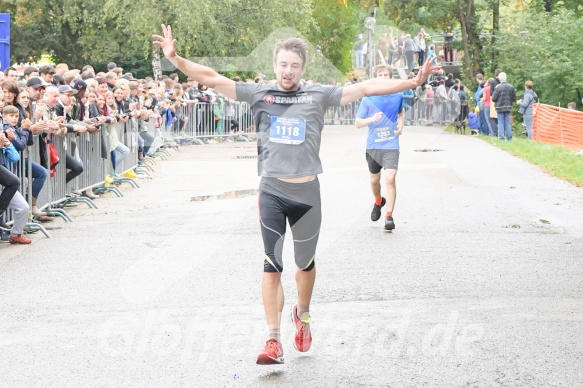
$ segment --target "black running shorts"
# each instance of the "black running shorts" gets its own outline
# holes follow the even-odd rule
[[[321,223],[321,208],[320,187],[318,179],[304,183],[291,183],[282,181],[276,178],[262,178],[259,191],[259,212],[261,229],[265,252],[264,272],[282,272],[283,268],[282,252],[286,229],[286,219],[290,226],[294,243],[295,264],[302,270],[308,271],[314,268],[315,255]]]

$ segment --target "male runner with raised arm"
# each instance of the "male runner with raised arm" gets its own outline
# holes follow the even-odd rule
[[[262,83],[247,84],[236,82],[221,75],[214,70],[181,57],[176,52],[176,41],[172,36],[171,26],[162,25],[163,35],[153,35],[153,44],[162,48],[166,58],[187,76],[199,83],[212,88],[229,98],[247,102],[252,106],[257,130],[258,154],[258,170],[261,180],[259,191],[259,210],[261,230],[265,249],[264,270],[262,282],[262,294],[269,335],[263,351],[257,357],[257,364],[283,364],[283,350],[280,339],[280,318],[284,303],[284,295],[281,281],[283,240],[286,232],[286,219],[293,235],[298,295],[298,303],[293,305],[291,313],[295,328],[294,346],[301,352],[309,351],[312,342],[309,308],[315,280],[315,255],[321,220],[320,190],[317,175],[323,172],[319,152],[325,113],[328,107],[347,104],[366,96],[392,94],[421,85],[432,71],[431,61],[426,61],[415,78],[406,80],[373,79],[344,87],[322,85],[300,86],[300,81],[306,69],[307,45],[302,39],[292,38],[278,43],[274,48],[273,65],[278,84],[272,86]]]

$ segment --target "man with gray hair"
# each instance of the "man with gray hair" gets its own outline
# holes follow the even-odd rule
[[[514,87],[507,82],[507,76],[505,72],[499,72],[498,77],[499,83],[496,87],[492,96],[492,100],[495,104],[496,111],[498,116],[498,134],[499,140],[512,140],[512,130],[510,120],[510,115],[513,103],[516,101],[516,91]]]

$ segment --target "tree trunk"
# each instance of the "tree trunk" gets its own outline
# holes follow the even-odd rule
[[[68,22],[64,22],[61,27],[64,35],[67,39],[69,44],[66,49],[69,53],[70,62],[71,68],[77,69],[81,69],[84,64],[82,56],[82,49],[78,43],[80,36],[80,27],[79,23],[75,32],[73,32]]]
[[[479,35],[475,30],[474,24],[472,23],[475,19],[475,7],[474,0],[457,0],[457,16],[460,23],[462,38],[462,43],[464,54],[464,67],[463,72],[467,79],[474,83],[475,83],[475,76],[479,69],[479,57],[481,49],[481,45]]]
[[[161,64],[159,49],[158,49],[154,47],[152,51],[152,66],[154,78],[155,80],[159,80],[162,75]]]
[[[493,0],[492,7],[493,5],[492,12],[493,20],[492,29],[491,48],[492,46],[491,59],[491,69],[493,73],[496,68],[498,64],[497,61],[497,51],[495,48],[496,40],[499,30],[499,22],[500,0]]]

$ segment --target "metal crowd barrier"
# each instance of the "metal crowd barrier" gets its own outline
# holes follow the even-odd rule
[[[16,174],[20,180],[20,186],[19,191],[29,205],[28,221],[25,225],[25,231],[29,233],[40,231],[48,238],[52,237],[41,224],[34,222],[31,210],[32,208],[32,186],[33,182],[32,159],[30,156],[33,146],[27,146],[23,152],[20,152],[20,160],[12,166],[12,172]],[[8,225],[12,224],[14,215],[12,210],[8,209],[5,213],[5,220]],[[1,185],[0,188],[4,189]]]
[[[221,103],[206,103],[190,101],[185,101],[177,110],[178,121],[170,127],[166,128],[167,132],[171,133],[176,137],[182,137],[190,140],[195,143],[202,143],[204,139],[208,139],[215,138],[223,140],[240,140],[245,141],[256,138],[256,133],[253,116],[248,103],[235,101],[225,100],[221,109]]]
[[[353,125],[359,107],[360,101],[354,101],[353,103],[347,104],[343,106],[331,107],[328,108],[325,114],[324,120],[325,124],[334,125]]]
[[[123,196],[115,186],[126,181],[134,187],[139,187],[134,180],[122,174],[134,169],[139,176],[150,177],[146,170],[153,171],[151,167],[154,158],[145,158],[144,162],[138,161],[138,149],[142,139],[139,135],[140,128],[138,120],[133,119],[125,123],[116,123],[113,129],[117,131],[118,139],[128,147],[129,152],[116,170],[121,173],[114,175],[110,151],[107,150],[107,133],[109,126],[104,124],[101,131],[96,133],[68,134],[64,137],[56,135],[34,136],[34,144],[21,154],[21,160],[12,167],[21,180],[21,192],[32,210],[32,186],[33,180],[32,161],[42,166],[40,148],[44,147],[48,165],[46,181],[37,198],[37,207],[51,216],[58,216],[68,222],[73,221],[63,207],[72,202],[83,202],[96,209],[95,205],[89,198],[78,195],[72,195],[72,191],[83,191],[92,188],[96,194],[111,190],[119,196]],[[148,120],[144,129],[153,136],[154,140],[150,147],[150,156],[164,158],[170,154],[162,147],[168,144],[168,133],[172,133],[172,126],[168,128],[169,132],[165,133],[164,128],[155,128],[154,120]],[[68,154],[77,159],[83,164],[83,173],[66,184],[66,158]],[[42,231],[48,238],[50,235],[43,226],[34,220],[31,210],[29,212],[29,221],[26,226],[26,232]],[[45,139],[50,141],[58,154],[59,160],[55,167],[55,173],[51,177],[50,160],[50,145]],[[7,210],[5,220],[10,225],[13,221],[13,213]]]
[[[404,104],[404,119],[405,125],[429,125],[433,123],[451,123],[457,119],[462,111],[462,107],[458,99],[448,100],[441,103],[433,102],[433,104],[421,98],[417,98],[412,104]],[[353,125],[355,120],[359,105],[359,100],[346,105],[338,107],[329,107],[325,114],[325,124],[330,125]],[[465,114],[461,119],[467,118],[467,105],[464,109]]]
[[[106,124],[102,125],[101,136],[103,136],[98,145],[99,155],[93,157],[92,162],[99,160],[98,164],[95,169],[102,180],[85,188],[94,188],[95,194],[100,194],[107,191],[111,191],[120,197],[124,195],[115,186],[122,183],[128,183],[135,188],[139,187],[135,181],[131,178],[126,177],[125,173],[138,167],[138,144],[137,137],[138,125],[137,120],[132,119],[124,123]],[[107,138],[110,131],[116,131],[118,140],[129,148],[129,152],[120,164],[116,159],[116,169],[113,168],[113,160],[111,154],[114,150],[109,147]],[[100,157],[102,153],[105,158]]]

